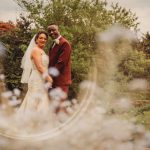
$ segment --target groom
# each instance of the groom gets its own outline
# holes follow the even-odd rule
[[[51,47],[50,46],[49,55],[49,60],[50,60],[49,64],[49,68],[55,67],[59,72],[59,75],[56,77],[53,76],[53,83],[52,88],[56,88],[58,87],[62,89],[66,94],[67,95],[68,95],[69,85],[70,85],[72,81],[71,80],[71,51],[72,51],[70,43],[60,34],[58,25],[54,24],[50,24],[48,27],[48,33],[49,35],[54,41]]]

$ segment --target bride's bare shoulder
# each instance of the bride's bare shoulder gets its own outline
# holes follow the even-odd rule
[[[41,50],[37,47],[34,47],[32,51],[33,52],[34,52]]]
[[[31,55],[32,57],[36,56],[41,55],[42,51],[37,47],[33,48]]]
[[[37,47],[34,47],[32,51],[32,55],[34,53],[38,53],[36,54],[41,53],[41,49]]]

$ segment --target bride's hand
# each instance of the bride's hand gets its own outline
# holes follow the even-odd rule
[[[53,80],[51,76],[49,74],[46,78],[46,81],[52,84],[53,82]]]

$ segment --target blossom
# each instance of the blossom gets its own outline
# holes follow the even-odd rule
[[[0,74],[0,80],[4,80],[5,79],[5,75],[4,74]]]
[[[147,81],[144,79],[135,79],[129,82],[129,89],[132,90],[144,90],[148,89],[149,86]]]
[[[59,39],[55,39],[54,42],[59,45]]]
[[[15,96],[19,97],[21,92],[19,89],[15,88],[13,91]]]
[[[54,100],[56,100],[60,101],[61,99],[65,99],[67,95],[66,94],[62,89],[58,87],[59,88],[56,88],[50,91],[49,93],[50,97]]]
[[[48,71],[50,75],[55,76],[53,77],[57,77],[59,74],[59,70],[55,67],[50,67]]]
[[[13,94],[11,91],[7,91],[2,93],[2,97],[6,98],[10,98]]]

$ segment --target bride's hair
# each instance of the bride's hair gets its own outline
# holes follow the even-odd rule
[[[35,39],[35,44],[36,42],[36,41],[40,35],[41,34],[45,34],[47,39],[48,39],[48,35],[47,32],[42,30],[43,31],[40,31],[36,34]]]

